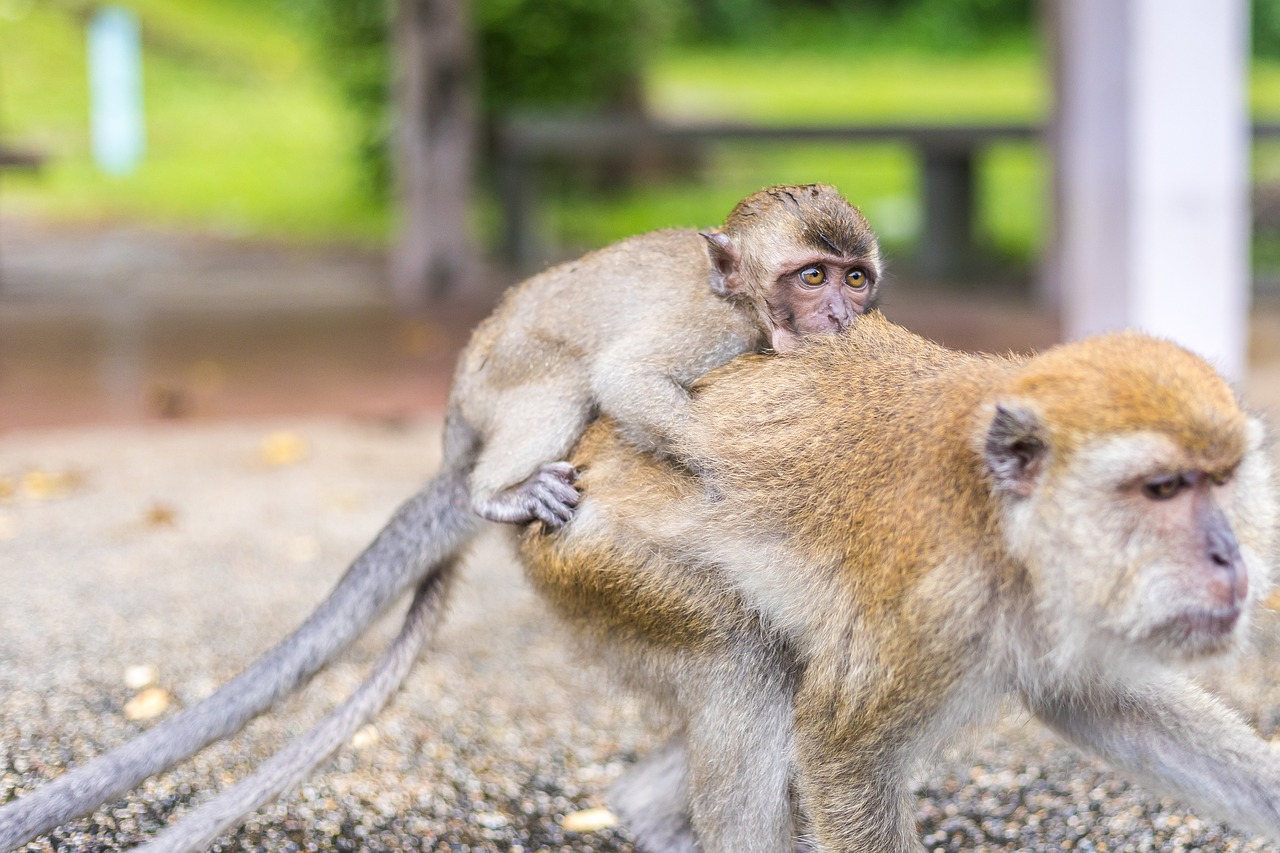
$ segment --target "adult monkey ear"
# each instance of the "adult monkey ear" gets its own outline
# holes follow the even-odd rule
[[[745,286],[739,270],[740,256],[737,248],[729,236],[719,231],[698,232],[707,242],[709,256],[711,264],[710,281],[711,290],[717,295],[723,297],[741,293]]]
[[[1022,497],[1030,496],[1042,471],[1048,451],[1047,436],[1035,413],[1025,407],[1002,403],[996,405],[995,412],[987,429],[983,450],[985,462],[998,488]]]

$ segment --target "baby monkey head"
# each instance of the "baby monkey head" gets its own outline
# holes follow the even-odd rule
[[[1102,644],[1170,661],[1224,652],[1234,644],[1261,589],[1268,581],[1276,508],[1260,424],[1242,411],[1229,385],[1201,359],[1173,344],[1134,334],[1118,334],[1056,348],[1032,359],[987,412],[979,429],[984,460],[997,497],[1004,503],[1004,532],[1010,553],[1025,566],[1043,619],[1055,627],[1053,639],[1073,649]]]
[[[875,237],[863,215],[831,186],[816,184],[800,186],[779,186],[762,190],[739,202],[720,229],[703,233],[709,249],[711,286],[718,295],[749,300],[753,304],[775,350],[782,352],[793,350],[803,335],[839,333],[856,318],[875,306],[882,272],[880,250]]]

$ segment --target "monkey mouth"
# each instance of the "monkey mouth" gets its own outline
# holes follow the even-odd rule
[[[1241,608],[1235,604],[1209,609],[1192,609],[1184,611],[1158,626],[1152,633],[1154,638],[1162,644],[1190,654],[1210,654],[1225,647],[1230,640],[1242,614]]]

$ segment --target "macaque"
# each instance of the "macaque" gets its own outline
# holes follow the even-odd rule
[[[1065,345],[1028,359],[964,355],[930,344],[871,313],[843,336],[813,340],[788,359],[741,358],[696,386],[674,464],[635,452],[607,420],[590,429],[571,460],[583,470],[584,499],[570,524],[555,536],[526,530],[521,547],[528,576],[592,651],[671,716],[678,733],[614,787],[611,806],[647,851],[921,851],[911,787],[935,751],[1010,695],[1064,737],[1130,774],[1211,814],[1280,841],[1280,754],[1177,670],[1183,665],[1228,652],[1244,634],[1275,554],[1276,494],[1260,424],[1245,414],[1228,385],[1202,360],[1169,343],[1127,332]]]
[[[447,422],[463,453],[473,507],[481,517],[513,524],[539,519],[553,528],[567,521],[577,500],[573,470],[564,459],[590,421],[601,413],[610,416],[637,449],[667,453],[687,418],[688,387],[705,373],[748,351],[791,352],[805,335],[838,333],[875,304],[881,272],[878,245],[862,215],[830,187],[814,185],[766,189],[739,202],[719,231],[669,230],[640,235],[533,277],[515,289],[473,335],[455,374]]]
[[[605,413],[638,451],[669,455],[687,421],[688,387],[701,376],[744,352],[796,350],[805,336],[838,334],[876,303],[881,276],[880,248],[864,217],[830,186],[770,187],[739,202],[720,229],[660,231],[634,237],[533,277],[515,287],[475,332],[461,356],[447,408],[442,471],[402,507],[304,624],[213,696],[0,810],[0,850],[6,850],[87,811],[236,730],[304,682],[357,637],[411,585],[431,586],[477,533],[481,518],[515,524],[536,520],[553,529],[569,520],[579,499],[576,470],[565,458],[591,420]],[[371,715],[395,689],[400,680],[373,676],[382,690],[364,693],[361,706]],[[402,655],[426,636],[409,631],[387,655]],[[341,726],[361,716],[343,712]]]

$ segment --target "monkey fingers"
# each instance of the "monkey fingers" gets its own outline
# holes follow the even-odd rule
[[[475,499],[473,505],[476,512],[484,518],[501,523],[520,524],[538,520],[553,528],[559,528],[571,518],[581,496],[575,485],[578,476],[575,467],[566,461],[542,464],[535,473],[518,485],[508,488],[486,500]]]

